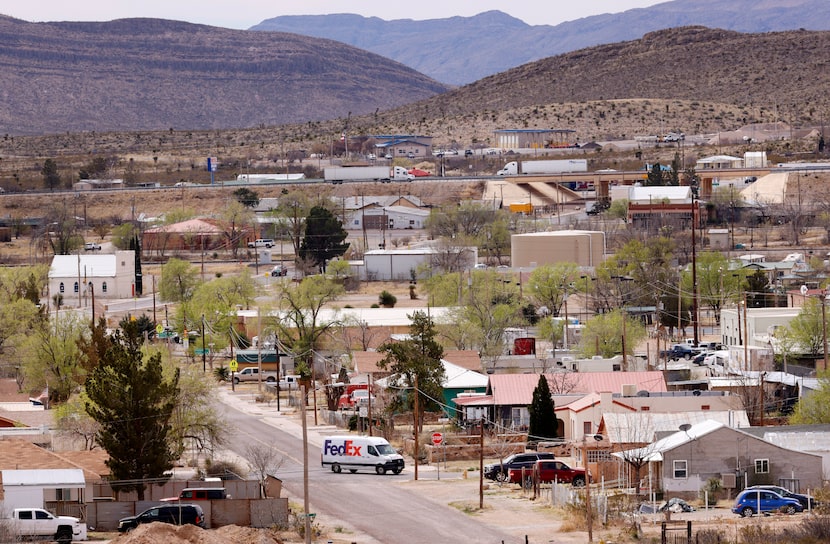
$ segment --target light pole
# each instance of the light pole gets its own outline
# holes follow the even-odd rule
[[[622,321],[622,331],[621,344],[623,363],[623,368],[627,370],[626,360],[627,362],[626,335],[626,324],[627,312],[625,308],[625,299],[622,292],[620,282],[633,281],[633,278],[626,276],[613,276],[613,278],[617,280],[618,291],[620,298],[620,306]]]
[[[583,453],[583,461],[585,466],[586,476],[586,511],[588,534],[588,542],[593,542],[592,533],[592,505],[590,497],[591,475],[588,464],[587,449],[587,438],[584,434],[582,439]],[[593,435],[594,440],[598,442],[603,440],[603,436],[599,434]]]

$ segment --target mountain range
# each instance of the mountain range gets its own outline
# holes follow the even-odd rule
[[[25,134],[90,131],[180,129],[190,130],[247,127],[316,121],[389,109],[446,91],[448,87],[390,59],[334,41],[291,34],[234,30],[159,19],[125,19],[106,22],[58,22],[36,23],[0,16],[0,65],[4,66],[0,86],[0,133]]]
[[[254,26],[250,30],[291,32],[310,36],[323,37],[352,45],[398,61],[436,80],[453,85],[463,85],[529,62],[597,45],[634,40],[651,31],[686,26],[701,26],[750,33],[805,29],[810,30],[830,30],[830,3],[825,0],[673,0],[645,8],[632,9],[621,13],[597,15],[555,25],[531,25],[499,11],[489,11],[475,16],[425,20],[400,19],[391,21],[351,14],[283,16],[267,19]]]

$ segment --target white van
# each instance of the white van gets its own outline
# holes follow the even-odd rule
[[[344,468],[355,474],[358,469],[374,469],[377,474],[382,475],[388,470],[398,475],[404,468],[404,459],[385,439],[378,437],[356,436],[330,436],[324,438],[321,456],[321,463],[323,467],[330,466],[332,472],[340,473]]]

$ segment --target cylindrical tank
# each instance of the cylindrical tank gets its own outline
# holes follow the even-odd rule
[[[527,355],[536,354],[535,338],[531,337],[527,337],[523,338],[516,338],[514,341],[514,348],[513,353],[516,355]]]

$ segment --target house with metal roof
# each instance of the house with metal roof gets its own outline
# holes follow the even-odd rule
[[[59,294],[63,296],[62,306],[82,306],[90,303],[93,295],[97,299],[120,299],[135,297],[135,253],[132,249],[125,251],[117,251],[113,254],[98,254],[54,255],[48,274],[49,295]]]
[[[554,405],[566,405],[592,393],[615,392],[633,395],[638,392],[655,393],[668,391],[662,371],[648,371],[646,372],[595,372],[585,373],[563,372],[544,374],[554,398]],[[532,402],[533,392],[539,381],[539,374],[530,373],[526,374],[490,374],[485,396],[465,399],[455,399],[459,406],[472,406],[487,407],[487,418],[505,428],[519,431],[525,430],[529,424],[529,407]],[[563,436],[573,440],[581,440],[583,435],[595,432],[596,425],[590,428],[563,429]]]
[[[711,478],[717,478],[725,489],[735,491],[753,485],[780,485],[794,491],[804,491],[821,486],[823,481],[822,460],[821,456],[783,447],[759,438],[744,430],[730,427],[719,421],[707,420],[689,426],[642,447],[612,453],[611,455],[625,461],[630,465],[641,464],[645,467],[640,475],[651,474],[654,479],[646,486],[655,491],[660,490],[673,496],[697,497],[701,488]]]

